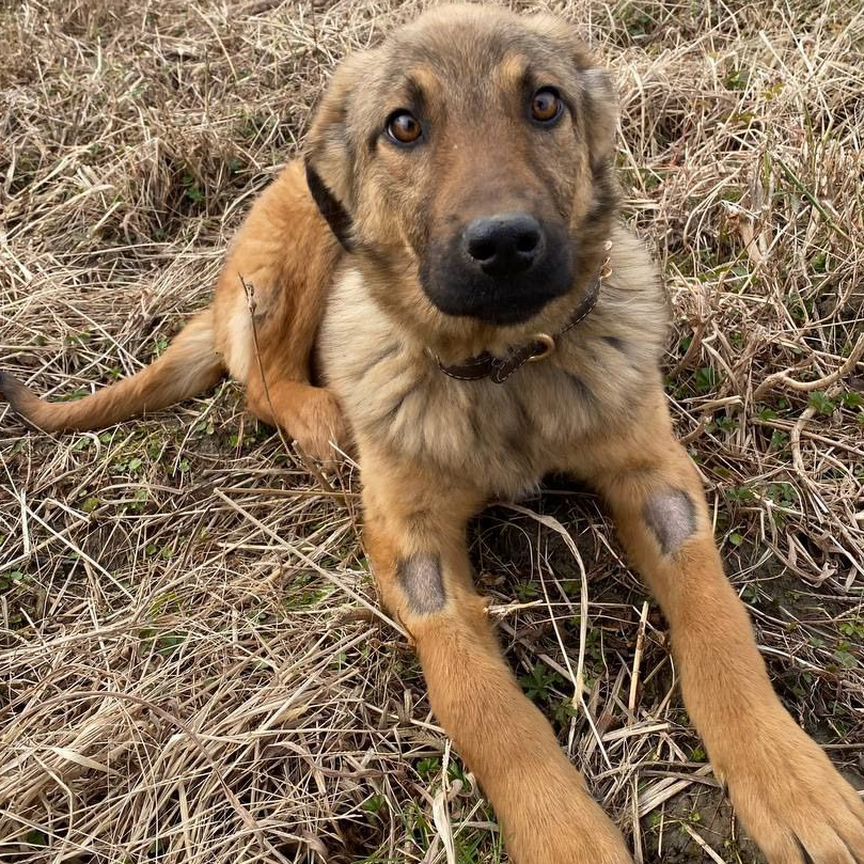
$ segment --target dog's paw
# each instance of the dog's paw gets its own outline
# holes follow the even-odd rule
[[[725,775],[731,800],[736,811],[751,837],[759,846],[770,864],[853,864],[864,861],[864,804],[851,786],[842,778],[821,749],[787,716],[770,725],[772,735],[756,753],[746,746],[747,757],[734,759],[736,767]]]
[[[338,457],[333,444],[343,449],[347,444],[346,424],[342,410],[334,394],[325,388],[308,387],[299,401],[293,407],[292,417],[285,423],[285,427],[302,451],[310,457],[325,462],[335,461]]]

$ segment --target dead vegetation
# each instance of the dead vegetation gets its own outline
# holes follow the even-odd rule
[[[34,435],[0,406],[0,856],[9,862],[495,862],[503,859],[489,809],[430,716],[418,668],[405,641],[376,614],[374,591],[358,540],[355,477],[347,466],[335,494],[327,493],[274,433],[243,418],[241,394],[228,382],[205,399],[101,434]],[[621,96],[621,171],[628,193],[626,213],[661,260],[676,310],[666,367],[677,425],[704,473],[729,574],[751,609],[770,670],[793,714],[823,742],[860,788],[864,783],[864,361],[864,131],[864,13],[854,1],[688,3],[562,0],[514,5],[550,8],[576,21],[616,73]],[[189,311],[205,303],[227,241],[245,208],[301,140],[309,110],[335,62],[423,5],[395,0],[197,0],[27,0],[0,3],[0,365],[56,397],[71,398],[137,369],[161,349]],[[756,857],[725,806],[679,701],[662,622],[625,564],[593,498],[557,486],[519,510],[496,507],[478,522],[474,550],[483,589],[493,595],[511,662],[634,845],[637,859],[751,861]],[[574,708],[574,672],[584,665],[588,714]],[[591,577],[583,597],[581,565]]]

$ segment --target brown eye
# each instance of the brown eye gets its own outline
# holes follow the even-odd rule
[[[558,119],[563,110],[563,103],[558,92],[553,88],[547,86],[536,91],[532,98],[531,108],[532,118],[539,123],[545,124],[549,124]]]
[[[420,123],[410,112],[404,111],[398,111],[393,113],[387,121],[386,130],[389,137],[397,143],[406,145],[416,143],[420,138],[422,134],[422,128]]]

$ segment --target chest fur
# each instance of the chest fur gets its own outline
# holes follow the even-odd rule
[[[654,309],[655,327],[650,315],[635,328],[623,320],[611,294],[599,303],[590,323],[562,340],[556,352],[544,361],[524,365],[502,385],[488,380],[460,381],[447,377],[429,354],[369,299],[359,272],[348,269],[338,279],[330,298],[320,341],[321,359],[325,378],[341,400],[362,452],[365,446],[385,447],[394,459],[407,460],[458,480],[466,476],[481,480],[489,495],[512,495],[536,484],[546,473],[563,469],[559,453],[573,451],[573,443],[625,421],[646,375],[656,375],[657,355],[665,323],[656,298],[640,312]]]

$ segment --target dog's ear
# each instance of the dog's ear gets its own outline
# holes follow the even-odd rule
[[[336,70],[318,107],[306,139],[303,153],[309,189],[320,211],[343,246],[350,249],[351,217],[354,201],[354,167],[356,156],[356,144],[352,141],[348,108],[369,64],[370,52],[363,52],[347,57]]]
[[[586,86],[584,92],[587,112],[586,123],[590,144],[592,161],[595,165],[604,163],[613,155],[617,122],[617,101],[611,75],[603,68],[593,67],[580,71]]]
[[[617,101],[611,75],[604,69],[600,68],[591,52],[572,26],[559,18],[544,14],[537,14],[530,19],[534,27],[544,38],[560,45],[573,64],[583,99],[583,113],[582,124],[587,136],[594,165],[600,165],[606,162],[613,153],[617,123]]]

